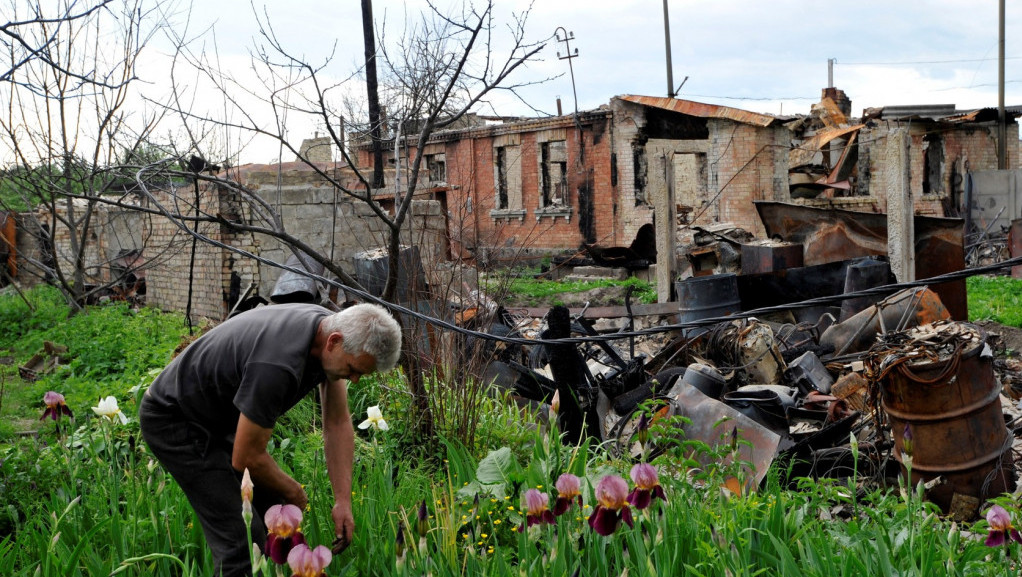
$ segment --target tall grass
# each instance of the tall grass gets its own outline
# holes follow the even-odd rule
[[[596,534],[587,522],[598,502],[595,490],[602,477],[615,474],[628,481],[633,462],[615,457],[596,444],[563,444],[556,429],[542,426],[538,418],[496,395],[451,395],[439,409],[455,413],[435,439],[416,439],[413,411],[403,378],[396,373],[362,379],[350,392],[353,417],[361,422],[368,406],[380,406],[390,430],[358,432],[351,499],[357,524],[353,546],[332,560],[327,575],[669,575],[743,576],[764,575],[1001,575],[1018,573],[1019,545],[994,549],[983,545],[987,522],[959,525],[939,516],[911,486],[900,491],[862,490],[854,477],[845,481],[802,480],[797,490],[788,490],[770,476],[757,492],[738,491],[730,479],[737,474],[730,444],[713,453],[708,447],[675,439],[668,424],[651,434],[668,448],[653,461],[666,498],[642,510],[632,508],[634,527],[622,524],[609,537]],[[212,563],[194,514],[179,488],[154,460],[139,436],[134,393],[125,392],[129,384],[145,386],[152,377],[146,366],[169,357],[169,349],[146,344],[150,351],[112,351],[105,370],[90,374],[84,364],[44,386],[62,389],[77,419],[43,422],[37,436],[9,438],[0,447],[0,576],[110,575],[203,576],[212,574]],[[324,467],[318,408],[309,398],[278,425],[270,449],[283,468],[306,486],[311,502],[302,527],[311,545],[329,544],[335,536],[330,514],[333,498]],[[556,499],[555,480],[566,471],[580,477],[583,503],[553,521],[519,529],[529,514],[522,495],[531,488]],[[99,393],[116,395],[131,420],[125,425],[104,421],[91,413]],[[152,312],[130,313],[113,307],[113,312],[91,311],[83,319],[143,319],[155,331],[165,320]],[[95,335],[96,349],[80,346],[89,359],[103,357],[102,347],[125,347],[120,337],[106,340],[82,327],[65,335]],[[471,444],[458,437],[457,412],[479,410]],[[31,341],[35,331],[57,330],[42,323],[24,331],[22,341]],[[700,468],[688,456],[694,450],[711,452]],[[39,390],[21,412],[41,411]],[[1017,505],[1011,496],[998,499],[1018,520]],[[396,541],[399,529],[405,540],[402,558]],[[426,518],[420,525],[417,513],[425,503]],[[458,404],[461,398],[473,398],[472,408]],[[13,304],[0,297],[0,311]]]

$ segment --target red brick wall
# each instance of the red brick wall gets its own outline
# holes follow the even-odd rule
[[[583,238],[580,226],[579,187],[588,187],[592,199],[596,241],[602,244],[614,243],[614,217],[615,193],[611,183],[609,116],[599,113],[581,117],[581,130],[577,129],[571,117],[460,132],[455,135],[442,135],[446,162],[447,181],[452,187],[446,192],[452,243],[455,253],[464,256],[475,254],[477,247],[497,247],[510,258],[525,249],[524,254],[539,254],[578,248]],[[544,215],[540,210],[540,144],[543,139],[559,140],[562,132],[567,150],[567,179],[569,215]],[[509,132],[518,133],[523,215],[493,216],[497,198],[494,146]],[[361,166],[371,167],[372,159],[367,148],[359,148],[358,161]],[[427,178],[423,165],[420,178]]]

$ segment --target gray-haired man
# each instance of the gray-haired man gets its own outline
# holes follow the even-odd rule
[[[347,400],[347,382],[356,383],[362,375],[391,369],[396,363],[401,349],[401,329],[393,317],[380,305],[358,304],[335,314],[319,305],[287,304],[254,309],[224,322],[192,343],[164,369],[145,394],[139,411],[142,434],[155,456],[179,483],[199,517],[220,575],[250,575],[248,540],[241,514],[241,471],[249,469],[255,488],[252,540],[262,547],[266,532],[261,517],[272,504],[289,502],[303,509],[309,500],[301,484],[283,472],[266,450],[276,420],[312,390],[320,386],[326,463],[335,503],[331,512],[338,538],[351,540],[355,528],[350,502],[354,432]]]

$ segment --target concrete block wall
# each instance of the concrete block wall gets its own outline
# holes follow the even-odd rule
[[[248,175],[247,184],[261,198],[280,213],[285,230],[321,254],[329,256],[351,275],[355,257],[358,253],[387,246],[391,230],[364,201],[356,200],[336,189],[311,170],[295,170],[281,175],[279,182],[276,173],[255,172]],[[419,246],[424,264],[428,270],[437,260],[447,258],[446,217],[438,201],[424,201],[414,200],[402,231],[402,244]],[[274,263],[285,263],[292,252],[278,239],[265,235],[256,235],[254,241],[262,257]],[[270,264],[260,263],[258,269],[259,294],[269,297],[282,270]]]
[[[996,127],[991,123],[956,126],[952,129],[930,123],[911,124],[910,138],[909,165],[908,169],[915,210],[918,215],[944,216],[944,204],[951,198],[957,199],[964,191],[964,175],[971,171],[997,169]],[[909,123],[890,121],[879,121],[876,126],[864,128],[859,134],[860,156],[867,155],[869,171],[868,196],[877,212],[887,212],[887,191],[885,183],[904,167],[885,143],[892,131],[909,127]],[[934,193],[923,195],[923,180],[926,169],[926,146],[934,146],[936,142],[943,148],[939,184],[932,185],[940,188]],[[1019,155],[1018,124],[1009,124],[1007,128],[1008,144],[1007,148],[1008,168],[1015,168],[1013,162]],[[938,141],[925,142],[928,134],[939,134]]]

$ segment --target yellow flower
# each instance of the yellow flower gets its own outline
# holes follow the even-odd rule
[[[497,525],[501,524],[502,521],[499,519],[498,519],[494,521],[494,524]]]

